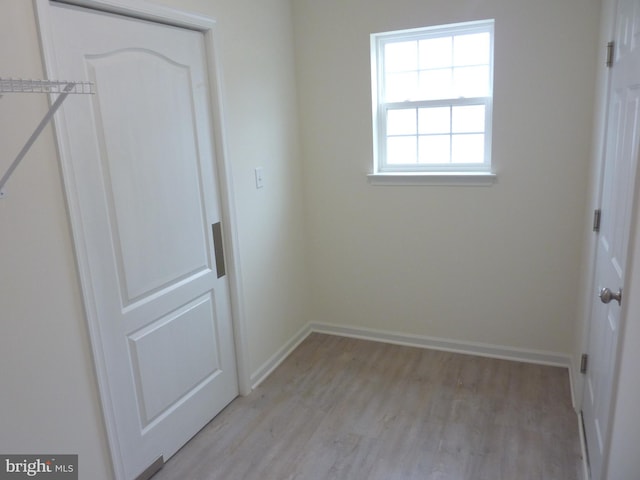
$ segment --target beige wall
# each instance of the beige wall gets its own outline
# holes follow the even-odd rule
[[[583,214],[586,203],[600,3],[596,0],[516,0],[400,0],[392,2],[357,0],[293,0],[309,241],[314,321],[569,354],[573,349],[583,233],[587,227]],[[366,174],[371,171],[372,151],[369,46],[369,34],[375,32],[495,17],[495,70],[493,160],[499,181],[491,187],[387,187],[367,185]]]
[[[298,142],[298,126],[291,9],[288,0],[243,0],[239,1],[183,0],[158,0],[157,3],[204,13],[216,18],[223,76],[224,102],[228,151],[233,170],[240,243],[241,262],[250,358],[250,373],[255,372],[286,342],[308,322],[307,311],[308,297],[301,173]],[[264,167],[265,188],[255,189],[254,167]]]
[[[46,130],[7,184],[8,197],[0,201],[0,369],[0,453],[79,453],[82,476],[99,480],[111,478],[110,464],[94,375],[63,192],[51,130]],[[220,60],[222,64],[228,152],[234,176],[248,344],[250,373],[256,371],[306,323],[307,294],[300,164],[298,154],[291,12],[288,0],[251,1],[164,0],[164,4],[204,13],[217,19]],[[0,75],[40,79],[43,75],[35,20],[31,2],[23,0],[0,0]],[[46,98],[35,95],[5,95],[0,101],[0,168],[2,174],[46,110]],[[259,191],[254,188],[253,168],[262,165],[267,186]]]
[[[78,453],[81,471],[95,470],[97,480],[111,478],[107,449],[88,339],[83,313],[63,195],[51,130],[47,128],[6,186],[7,196],[0,201],[0,306],[0,314],[3,333],[0,337],[0,425],[0,451],[10,453]],[[43,78],[36,29],[31,3],[20,0],[3,0],[0,27],[3,40],[0,44],[0,76],[21,76],[27,78]],[[0,102],[0,142],[2,149],[0,168],[3,173],[46,110],[46,97],[37,95],[4,95]]]

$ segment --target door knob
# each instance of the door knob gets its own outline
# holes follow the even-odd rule
[[[602,288],[599,294],[602,303],[608,304],[612,300],[616,300],[620,306],[622,297],[622,289],[620,288],[617,293],[612,293],[610,289],[605,287],[606,288]]]

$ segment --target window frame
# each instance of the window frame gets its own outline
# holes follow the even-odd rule
[[[491,152],[493,105],[494,40],[494,20],[483,20],[371,34],[372,113],[373,127],[373,174],[369,174],[370,180],[392,179],[383,183],[411,184],[418,181],[421,176],[433,177],[439,183],[448,180],[469,184],[492,182],[495,175],[492,171]],[[430,100],[410,100],[398,102],[383,102],[385,91],[385,44],[469,34],[473,33],[490,33],[488,95],[481,97],[465,97]],[[484,158],[482,163],[450,163],[430,164],[426,163],[388,164],[386,160],[387,130],[387,115],[390,110],[407,109],[416,109],[428,107],[451,107],[482,104],[485,108],[484,143]],[[398,181],[398,176],[410,176],[411,180],[403,179]],[[454,133],[450,131],[449,136],[453,138]],[[417,131],[416,141],[420,138]]]

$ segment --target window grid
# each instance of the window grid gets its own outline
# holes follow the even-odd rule
[[[388,167],[392,169],[399,169],[401,165],[420,165],[433,166],[446,164],[460,166],[465,164],[462,162],[454,162],[454,148],[455,138],[464,135],[483,135],[486,137],[486,119],[487,115],[486,111],[487,107],[485,103],[481,101],[470,99],[459,104],[455,103],[447,103],[437,102],[435,107],[431,105],[411,106],[404,104],[398,107],[386,109],[386,117],[390,112],[397,111],[412,111],[414,128],[412,133],[389,133],[385,131],[385,136],[387,140],[397,138],[414,138],[416,143],[415,148],[416,153],[414,161],[402,163],[396,162],[389,162]],[[420,161],[423,157],[420,139],[427,137],[439,137],[442,136],[448,136],[448,157],[446,162],[436,164]],[[454,109],[457,107],[482,107],[485,109],[483,125],[485,128],[465,129],[458,131],[454,127]],[[447,128],[436,132],[425,132],[421,129],[420,118],[420,112],[434,108],[440,109],[445,108],[448,110],[448,123]],[[477,169],[480,164],[477,162],[469,162]],[[389,123],[385,122],[385,126]]]
[[[485,21],[467,25],[457,25],[425,30],[405,32],[394,32],[372,36],[372,54],[377,54],[372,75],[374,90],[381,101],[374,101],[374,134],[378,138],[374,149],[376,158],[374,172],[456,171],[490,171],[490,147],[492,107],[493,21]],[[486,85],[480,83],[480,87],[485,89],[487,95],[467,97],[424,98],[420,98],[421,77],[431,72],[449,72],[448,88],[459,88],[454,81],[456,70],[486,67]],[[487,61],[481,59],[471,62],[468,54],[465,62],[457,62],[456,55],[464,58],[464,51],[459,56],[456,52],[456,38],[479,33],[488,35]],[[483,129],[454,130],[454,108],[460,106],[480,106],[484,108]],[[447,132],[423,132],[420,126],[420,109],[447,107],[449,112]],[[389,45],[403,43],[407,45],[416,44],[410,47],[415,53],[414,64],[416,68],[397,68],[398,62],[393,67],[386,68],[385,48]],[[427,44],[423,40],[446,39],[449,63],[428,68],[429,57],[425,55],[426,61],[422,63],[423,51]],[[388,132],[388,117],[390,112],[407,109],[414,111],[414,124],[413,132],[398,133]],[[388,75],[411,74],[410,98],[400,100],[396,98],[386,101],[389,95]],[[411,157],[402,161],[388,157],[390,139],[414,138]],[[426,139],[448,136],[446,161],[432,161],[440,157],[425,153]],[[458,152],[461,139],[473,140],[480,145],[479,151],[467,156],[467,161],[462,160]]]

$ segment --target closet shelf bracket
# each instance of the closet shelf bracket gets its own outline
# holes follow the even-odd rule
[[[35,80],[12,79],[0,78],[0,97],[5,93],[34,93],[59,94],[35,129],[8,169],[0,179],[0,198],[5,197],[4,186],[14,171],[63,102],[69,94],[95,94],[94,86],[91,82]]]

